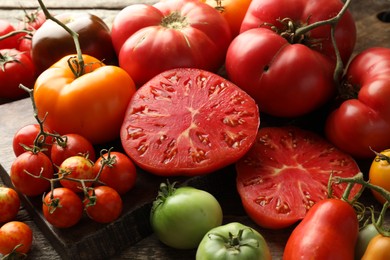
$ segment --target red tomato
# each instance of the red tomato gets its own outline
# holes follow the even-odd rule
[[[228,23],[214,8],[198,0],[169,0],[160,1],[153,5],[142,4],[130,5],[118,13],[114,20],[111,33],[114,46],[118,55],[120,67],[126,70],[134,80],[137,86],[140,86],[153,77],[166,70],[179,67],[194,67],[214,72],[218,71],[223,64],[227,48],[231,40],[231,35]]]
[[[47,155],[41,152],[34,153],[30,151],[27,151],[17,157],[13,162],[11,166],[10,173],[10,178],[13,184],[18,191],[28,196],[34,196],[41,195],[50,188],[50,183],[48,179],[53,178],[54,172],[53,167],[51,161]],[[27,173],[37,176],[35,177],[31,176]],[[47,179],[45,179],[38,177],[39,175]],[[27,171],[28,173],[24,172]]]
[[[370,150],[381,151],[387,149],[390,145],[390,111],[388,101],[390,97],[390,48],[369,48],[356,56],[351,62],[346,73],[344,81],[342,85],[349,87],[350,92],[346,94],[351,98],[341,103],[340,107],[333,111],[329,116],[326,123],[325,130],[327,138],[339,148],[352,155],[359,158],[372,158],[376,155]]]
[[[197,69],[180,68],[167,71],[158,75],[137,90],[128,107],[121,131],[121,141],[125,151],[134,162],[144,169],[154,174],[167,176],[178,175],[199,175],[209,173],[226,166],[234,162],[245,154],[253,143],[260,123],[258,109],[253,99],[239,88],[225,79],[213,73]]]
[[[6,256],[7,254],[10,258],[3,258],[6,259],[20,259],[16,256],[25,255],[30,251],[32,243],[33,238],[33,234],[31,228],[26,224],[22,222],[18,221],[11,221],[1,226],[0,231],[0,255]]]
[[[298,225],[293,231],[288,240],[284,250],[283,260],[309,259],[328,259],[337,260],[354,259],[355,245],[358,236],[359,228],[359,222],[355,210],[348,202],[338,199],[325,199],[315,204],[308,212],[306,217]]]
[[[38,9],[30,11],[25,11],[24,15],[22,19],[18,25],[18,28],[21,29],[32,31],[34,31],[40,28],[46,20],[46,18],[44,12],[39,7]]]
[[[90,218],[99,223],[108,223],[112,222],[117,219],[120,215],[122,211],[122,200],[118,192],[112,188],[107,186],[100,186],[94,188],[88,192],[88,197],[84,201],[84,205],[86,209],[86,213]]]
[[[205,0],[206,3],[218,10],[227,21],[231,30],[233,38],[239,34],[242,22],[244,18],[248,8],[252,0]]]
[[[44,198],[42,206],[42,211],[46,220],[52,225],[58,228],[67,228],[73,226],[79,222],[82,217],[83,213],[83,204],[80,198],[76,193],[69,189],[64,187],[60,187],[54,189],[47,194]]]
[[[27,54],[15,49],[0,49],[0,80],[1,84],[0,89],[0,98],[13,99],[19,99],[28,95],[26,91],[18,87],[22,83],[25,87],[32,88],[35,81],[35,67],[31,60]]]
[[[319,52],[335,59],[335,53],[331,38],[331,33],[330,26],[321,26],[307,32],[303,35],[297,35],[293,34],[302,27],[320,21],[324,21],[336,16],[342,8],[344,3],[338,0],[252,0],[242,23],[241,29],[241,33],[254,28],[264,27],[273,30],[272,26],[275,26],[279,31],[287,33],[288,37],[293,36],[292,43],[302,43]],[[335,32],[335,37],[338,49],[345,65],[347,63],[354,49],[356,38],[356,29],[355,22],[351,13],[347,10],[337,24]],[[282,22],[286,17],[287,21]]]
[[[82,136],[78,134],[65,134],[59,139],[57,138],[52,147],[51,152],[51,159],[53,164],[59,166],[66,159],[72,156],[78,155],[82,155],[82,156],[87,158],[92,161],[96,160],[95,150],[92,144],[89,140]]]
[[[324,139],[313,132],[294,127],[268,127],[260,129],[256,139],[256,142],[248,153],[236,163],[237,177],[237,187],[244,208],[251,219],[261,226],[269,228],[283,228],[289,226],[305,217],[308,211],[314,204],[328,197],[327,188],[331,172],[335,176],[349,177],[359,173],[359,168],[355,161],[348,155],[340,151]],[[345,184],[333,184],[333,196],[341,197],[346,186]],[[351,192],[351,196],[355,195],[359,190],[357,185]]]
[[[10,37],[6,37],[5,39],[0,40],[0,50],[4,49],[8,49],[17,48],[17,42],[20,35],[15,35]],[[0,37],[4,36],[16,30],[15,29],[15,28],[8,20],[0,19]]]
[[[33,149],[35,139],[40,133],[41,129],[39,124],[28,124],[19,129],[15,134],[13,138],[13,149],[15,156],[18,156],[26,151],[26,148],[23,146]],[[46,154],[50,156],[53,139],[51,136],[46,136],[45,141],[42,135],[38,143],[38,147],[42,149],[40,150]],[[44,127],[44,130],[47,134],[52,132],[48,128]]]
[[[130,190],[135,186],[136,180],[137,175],[135,166],[131,160],[126,154],[119,152],[111,152],[103,154],[95,163],[94,166],[95,177],[101,171],[101,172],[98,180],[102,182],[106,185],[116,190],[119,194],[123,195]],[[102,164],[105,164],[102,170],[101,170]]]
[[[92,180],[90,181],[85,181],[85,186],[88,187],[92,186],[95,175],[93,169],[93,163],[89,159],[82,156],[76,155],[77,156],[72,156],[66,159],[60,164],[59,169],[59,177],[61,178],[63,177],[75,179],[77,180],[62,179],[60,181],[61,185],[75,192],[82,192],[83,190],[82,184],[78,180]]]
[[[26,54],[31,60],[32,58],[31,54],[32,42],[32,35],[28,34],[27,34],[22,37],[20,37],[18,41],[18,45],[17,49],[22,52]]]
[[[0,223],[5,223],[11,221],[15,219],[19,210],[20,204],[20,199],[17,193],[14,189],[6,187],[0,186]]]

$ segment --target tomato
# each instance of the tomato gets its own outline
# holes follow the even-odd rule
[[[339,148],[357,158],[373,158],[374,154],[371,149],[378,151],[382,151],[390,146],[390,111],[388,108],[388,100],[390,96],[390,88],[388,87],[390,83],[390,48],[377,48],[373,47],[365,50],[355,56],[349,65],[342,86],[346,86],[347,90],[345,94],[351,98],[341,102],[340,106],[329,115],[326,122],[325,129],[327,138]]]
[[[153,204],[150,216],[151,226],[154,232],[161,242],[171,247],[179,249],[193,249],[197,247],[205,234],[211,229],[222,224],[223,215],[221,206],[214,196],[206,191],[187,186],[176,188],[173,186],[176,184],[169,184],[161,183],[159,194]]]
[[[85,187],[89,187],[92,186],[95,175],[93,169],[93,165],[92,161],[85,157],[78,155],[72,156],[66,159],[60,164],[59,169],[59,177],[61,178],[60,182],[62,186],[67,188],[75,192],[83,192],[83,187],[81,182],[80,184],[80,180],[91,180],[89,181],[84,181]],[[68,180],[67,178],[72,178]],[[76,180],[71,180],[71,179],[75,179]]]
[[[379,234],[374,224],[371,223],[363,227],[359,232],[357,240],[355,247],[355,259],[361,259],[365,252],[369,243],[375,236]]]
[[[205,0],[206,3],[218,10],[227,21],[229,25],[233,37],[235,37],[239,34],[242,22],[252,0]]]
[[[75,225],[79,222],[82,217],[83,213],[83,204],[80,198],[76,193],[71,190],[63,187],[59,187],[54,189],[45,195],[42,206],[42,211],[46,220],[55,227],[60,228],[67,228]]]
[[[356,213],[353,207],[347,202],[340,199],[325,199],[316,203],[308,212],[305,218],[295,227],[288,240],[284,250],[283,260],[310,259],[338,259],[342,260],[349,259],[354,259],[354,249],[359,230],[359,225]]]
[[[0,98],[13,99],[19,99],[28,95],[26,91],[18,87],[22,83],[25,87],[32,88],[35,81],[35,67],[28,55],[15,49],[0,49],[0,80],[1,84],[0,89]]]
[[[198,69],[178,68],[160,74],[138,89],[129,104],[121,130],[121,141],[125,151],[134,162],[144,169],[154,174],[167,176],[176,175],[184,175],[191,176],[209,173],[233,163],[247,152],[254,141],[260,122],[258,109],[253,99],[236,86],[218,75]]]
[[[17,46],[17,42],[20,35],[16,34],[16,35],[11,36],[0,40],[0,50],[5,49],[9,49],[16,48]],[[2,19],[0,19],[0,37],[4,37],[8,34],[11,33],[16,30],[14,26],[12,25],[10,21]]]
[[[116,64],[116,55],[112,45],[110,32],[109,28],[101,18],[95,15],[86,12],[70,13],[65,12],[55,16],[55,18],[62,22],[69,28],[78,33],[82,52],[108,64]],[[67,32],[58,24],[51,20],[47,20],[33,35],[32,42],[32,59],[39,73],[41,73],[66,55],[76,53],[75,43],[71,35]]]
[[[82,135],[94,144],[100,144],[109,142],[119,137],[119,132],[127,106],[131,98],[135,91],[135,86],[133,81],[127,73],[121,68],[101,63],[97,59],[87,55],[83,55],[85,66],[85,74],[76,78],[68,64],[69,58],[74,56],[66,56],[44,72],[37,79],[34,88],[34,98],[38,112],[39,117],[42,118],[47,114],[44,124],[51,129],[55,129],[59,134],[66,134],[73,133]]]
[[[19,129],[14,135],[12,145],[15,156],[18,156],[26,151],[26,149],[33,149],[35,140],[41,132],[41,128],[39,124],[27,124]],[[40,140],[39,138],[38,146],[46,155],[50,155],[53,139],[51,136],[47,136],[41,135]],[[52,133],[50,129],[44,127],[43,130],[46,133]]]
[[[20,199],[17,193],[14,189],[7,187],[0,186],[0,223],[5,223],[11,221],[15,219],[19,210],[20,204]]]
[[[112,188],[107,186],[100,186],[92,189],[88,191],[88,197],[84,201],[84,206],[86,210],[87,215],[93,220],[99,223],[109,223],[114,221],[121,215],[123,205],[122,200],[118,192]]]
[[[238,222],[232,222],[221,226],[219,226],[212,229],[204,236],[197,249],[196,256],[196,260],[217,260],[234,259],[238,260],[243,259],[265,259],[263,260],[271,259],[271,254],[268,246],[263,236],[255,230]]]
[[[51,155],[50,156],[53,164],[59,166],[66,159],[72,156],[81,155],[87,158],[92,161],[96,161],[95,149],[90,141],[84,137],[78,134],[66,134],[60,137],[62,138],[57,138],[53,144],[51,151]]]
[[[3,255],[5,258],[3,259],[20,259],[16,256],[25,256],[30,250],[32,245],[33,237],[33,233],[31,229],[28,225],[23,222],[17,221],[10,221],[1,226],[0,231],[0,255]],[[10,258],[7,258],[4,256],[8,256]]]
[[[20,37],[18,41],[18,45],[17,49],[22,52],[26,54],[30,59],[32,59],[31,55],[32,41],[32,35],[28,34],[27,34],[22,37]]]
[[[362,260],[385,260],[390,259],[390,237],[379,234],[378,234],[370,241],[368,245],[364,255],[363,254]]]
[[[371,184],[381,187],[387,190],[388,191],[390,191],[390,149],[388,149],[376,154],[378,155],[373,159],[373,160],[370,167],[368,176]],[[372,191],[373,194],[376,199],[382,204],[386,202],[385,198],[377,192],[376,191]]]
[[[114,46],[117,52],[120,67],[124,68],[134,80],[137,86],[141,86],[150,79],[163,71],[179,67],[193,67],[215,72],[223,65],[227,48],[231,40],[231,35],[228,23],[214,8],[198,0],[168,0],[166,1],[159,1],[153,5],[142,4],[130,5],[119,12],[113,22],[111,34]]]
[[[96,177],[100,171],[99,181],[112,188],[116,190],[119,194],[123,195],[132,189],[135,185],[137,177],[136,167],[129,157],[125,154],[120,152],[113,152],[109,151],[108,153],[102,154],[94,164],[94,173]],[[103,170],[101,168],[104,163]]]
[[[356,175],[360,170],[355,161],[348,155],[340,151],[320,136],[310,131],[291,126],[284,127],[268,127],[260,128],[255,143],[249,152],[236,163],[237,179],[237,188],[244,208],[251,219],[262,227],[271,228],[283,228],[291,225],[304,218],[308,211],[314,204],[328,196],[328,182],[331,174],[335,176],[348,177]],[[333,196],[340,198],[344,191],[346,184],[333,184]],[[356,195],[360,188],[356,185],[352,190],[351,196]]]
[[[17,157],[13,162],[11,166],[10,173],[10,178],[17,191],[18,191],[28,196],[34,196],[41,195],[50,188],[50,183],[49,179],[53,178],[54,174],[54,170],[50,159],[47,155],[42,152],[35,153],[31,151],[27,151]],[[35,177],[28,175],[30,174],[35,176]]]
[[[24,10],[24,15],[18,25],[18,29],[22,29],[32,31],[32,32],[40,28],[46,20],[46,17],[42,9],[39,8],[31,11],[28,11]]]

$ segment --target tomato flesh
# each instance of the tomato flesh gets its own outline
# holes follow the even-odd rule
[[[260,129],[254,145],[248,153],[236,163],[237,177],[237,188],[245,210],[254,221],[261,226],[269,228],[283,228],[291,225],[304,217],[309,209],[318,201],[327,198],[328,194],[327,188],[330,175],[348,177],[353,176],[359,172],[359,168],[355,161],[348,155],[338,150],[331,144],[321,137],[311,132],[293,126],[289,127],[266,127]],[[340,197],[344,191],[345,184],[333,185],[333,196]],[[349,196],[355,195],[359,188],[356,184]]]
[[[194,176],[208,173],[233,163],[245,154],[253,143],[260,123],[258,108],[253,99],[235,85],[213,73],[198,69],[179,68],[167,71],[160,74],[138,89],[129,104],[121,130],[121,140],[125,151],[134,162],[144,169],[152,173],[165,176],[180,175]]]

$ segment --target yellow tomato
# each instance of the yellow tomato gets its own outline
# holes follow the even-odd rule
[[[369,178],[370,182],[374,185],[379,186],[387,190],[388,191],[390,191],[390,149],[387,149],[377,154],[371,165],[369,172]],[[373,192],[374,197],[380,202],[384,204],[385,200],[378,192],[374,191]]]

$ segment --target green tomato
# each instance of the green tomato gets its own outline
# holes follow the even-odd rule
[[[374,224],[373,225],[372,223],[367,225],[359,231],[358,237],[357,241],[355,245],[355,259],[361,259],[364,254],[369,243],[372,239],[374,237],[379,234],[379,233]]]
[[[263,236],[258,232],[250,227],[249,227],[237,222],[233,222],[228,224],[211,229],[203,238],[198,247],[196,254],[196,259],[199,260],[230,260],[228,259],[241,260],[245,259],[250,260],[266,260],[271,259],[271,256],[269,248]]]
[[[205,191],[190,187],[184,187],[174,188],[175,183],[171,184],[161,183],[159,194],[153,204],[150,217],[151,226],[154,232],[160,241],[169,246],[178,249],[195,249],[199,244],[203,237],[209,230],[222,224],[223,216],[222,209],[219,203],[213,195]]]

